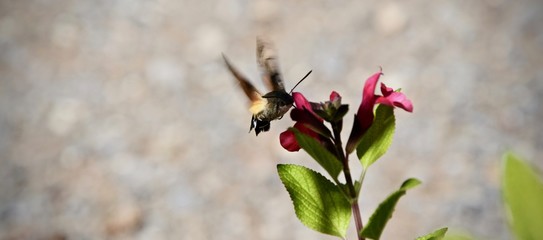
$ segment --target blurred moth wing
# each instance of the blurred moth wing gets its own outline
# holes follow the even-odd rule
[[[260,39],[257,39],[257,61],[261,70],[263,80],[266,85],[271,91],[263,95],[231,64],[223,53],[223,58],[227,67],[251,102],[249,109],[252,114],[250,132],[254,127],[257,137],[260,132],[269,131],[271,121],[282,118],[285,113],[293,106],[293,99],[291,95],[285,91],[284,84],[279,69],[275,53],[270,44]]]
[[[281,73],[280,73],[275,51],[271,43],[267,42],[260,38],[257,38],[257,61],[262,72],[262,77],[264,82],[270,91],[285,91],[285,89]]]
[[[267,101],[253,85],[231,64],[223,53],[223,58],[227,67],[232,74],[236,79],[244,92],[251,102],[249,109],[253,115],[257,114],[262,111],[263,111],[267,103]]]

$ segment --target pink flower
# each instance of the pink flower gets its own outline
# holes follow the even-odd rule
[[[402,93],[389,88],[383,83],[381,85],[381,91],[383,96],[375,94],[375,89],[378,81],[383,72],[381,70],[373,75],[366,80],[363,91],[363,98],[354,119],[353,128],[346,147],[347,153],[351,153],[355,149],[363,135],[372,125],[374,118],[374,114],[373,109],[376,104],[383,104],[388,106],[401,108],[409,112],[413,112],[413,106],[410,100]]]
[[[291,118],[296,122],[293,127],[300,131],[300,132],[318,140],[322,142],[326,141],[326,136],[330,136],[331,134],[327,127],[323,123],[323,119],[314,112],[313,108],[319,106],[319,104],[309,102],[300,92],[295,92],[292,94],[295,104],[295,108],[291,110]],[[300,146],[296,140],[294,132],[287,130],[280,134],[280,142],[282,147],[289,151],[300,151]]]
[[[297,151],[301,148],[296,140],[294,132],[290,130],[286,130],[280,134],[280,143],[282,147],[291,152]],[[293,127],[297,129],[302,133],[310,136],[314,138],[318,139],[318,134],[312,130],[308,128],[301,122],[296,122]]]
[[[406,98],[406,97],[403,93],[395,91],[391,88],[389,88],[383,83],[381,83],[381,91],[383,95],[377,98],[376,103],[384,104],[389,106],[402,108],[406,111],[411,112],[413,111],[413,106],[410,100]]]

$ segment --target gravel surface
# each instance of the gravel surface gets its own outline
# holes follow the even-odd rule
[[[221,57],[222,52],[262,90],[255,60],[255,38],[264,34],[275,42],[287,89],[312,68],[313,74],[296,89],[315,101],[325,100],[332,89],[337,90],[354,110],[360,101],[363,81],[381,66],[385,74],[382,80],[405,93],[415,104],[414,114],[397,111],[397,129],[391,149],[368,173],[362,195],[361,205],[364,223],[377,204],[409,177],[418,177],[424,184],[408,193],[400,202],[382,239],[411,239],[444,226],[471,234],[480,239],[511,239],[501,201],[500,184],[501,155],[508,150],[515,150],[542,170],[543,140],[543,4],[537,0],[429,1],[296,1],[182,0],[14,1],[2,0],[0,9],[0,239],[336,239],[305,228],[296,218],[287,193],[277,177],[276,163],[295,163],[318,168],[305,153],[288,153],[279,146],[278,134],[293,123],[288,117],[272,123],[272,130],[257,137],[248,131],[250,117],[246,99],[224,66]],[[348,239],[355,239],[352,225]],[[347,117],[345,126],[351,126],[351,117]]]

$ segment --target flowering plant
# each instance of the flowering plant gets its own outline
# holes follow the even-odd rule
[[[361,103],[358,108],[348,140],[344,147],[341,138],[341,132],[343,128],[343,120],[349,109],[348,105],[342,104],[340,94],[334,91],[330,95],[329,100],[322,103],[308,101],[302,93],[296,92],[292,94],[294,100],[295,108],[291,110],[290,115],[295,124],[287,130],[280,134],[280,143],[285,150],[293,152],[302,149],[321,165],[328,174],[332,181],[315,171],[300,165],[290,164],[281,164],[277,166],[279,176],[292,199],[297,217],[306,226],[322,233],[336,236],[345,239],[348,226],[352,215],[355,221],[358,239],[379,239],[388,220],[391,216],[397,201],[410,189],[420,184],[419,180],[412,178],[405,181],[398,190],[394,192],[380,204],[364,227],[359,209],[358,200],[363,181],[369,167],[386,152],[391,143],[395,125],[394,108],[399,108],[409,112],[413,112],[413,106],[411,102],[402,92],[394,90],[381,83],[381,95],[375,94],[375,90],[378,81],[383,74],[379,71],[368,78],[365,83],[363,90]],[[349,155],[355,151],[363,168],[358,179],[354,181],[349,165]],[[444,236],[447,229],[442,228],[419,239],[438,239]],[[343,172],[345,182],[340,182],[339,176]]]

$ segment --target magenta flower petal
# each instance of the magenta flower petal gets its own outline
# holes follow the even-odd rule
[[[300,149],[300,147],[296,140],[295,135],[292,131],[288,130],[286,130],[280,134],[280,143],[282,147],[288,151],[292,152],[299,151]]]
[[[379,79],[382,74],[382,71],[379,71],[368,78],[365,83],[363,91],[363,98],[356,115],[353,123],[353,127],[347,143],[346,149],[347,153],[351,153],[355,149],[359,142],[362,136],[372,124],[374,119],[373,108],[378,96],[375,95],[375,90],[377,83]]]
[[[383,95],[384,96],[386,97],[387,96],[394,92],[394,90],[393,89],[388,87],[383,83],[381,83],[381,91]]]
[[[299,109],[303,109],[305,108],[309,110],[311,109],[311,105],[307,99],[301,93],[297,92],[293,92],[292,94],[293,100],[294,98],[295,107]]]
[[[373,115],[373,108],[375,104],[377,97],[375,94],[375,89],[378,81],[383,72],[379,71],[371,76],[366,80],[363,92],[363,98],[360,106],[357,113],[357,118],[359,122],[363,134],[371,125],[373,121],[374,116]]]
[[[376,103],[384,104],[393,107],[398,107],[403,109],[409,112],[413,112],[413,106],[411,102],[403,93],[394,91],[393,90],[392,88],[388,88],[384,83],[381,83],[381,90],[383,94],[383,96],[378,97],[376,101]]]
[[[294,132],[291,131],[291,130],[287,130],[280,134],[280,143],[282,147],[291,152],[298,151],[301,149],[301,148],[296,140]],[[301,122],[296,122],[293,127],[297,129],[302,133],[316,139],[320,141],[319,138],[319,134],[307,127]]]
[[[317,115],[313,110],[313,106],[311,105],[315,104],[308,101],[303,94],[302,94],[298,92],[294,92],[292,95],[294,100],[295,105],[295,109],[299,109],[301,110],[306,109],[320,121],[322,121],[322,118]],[[296,121],[298,120],[294,119],[292,119]]]

